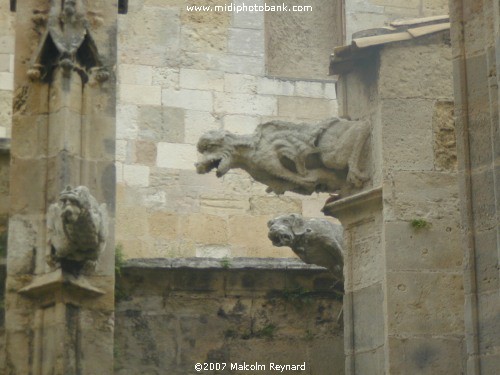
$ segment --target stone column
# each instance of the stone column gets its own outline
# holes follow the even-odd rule
[[[496,374],[500,366],[500,301],[499,297],[500,283],[499,263],[500,259],[500,77],[500,3],[496,0],[474,1],[450,0],[451,36],[453,56],[453,68],[455,95],[455,112],[457,127],[457,142],[462,222],[464,233],[462,245],[465,253],[464,280],[466,300],[465,319],[467,351],[467,375]]]
[[[372,186],[359,193],[326,205],[323,212],[338,218],[344,227],[346,247],[344,274],[345,278],[344,319],[345,329],[346,374],[458,374],[464,372],[463,353],[464,347],[462,253],[460,243],[460,226],[451,76],[451,53],[448,41],[449,36],[446,30],[439,33],[415,38],[402,32],[391,37],[405,37],[406,42],[390,43],[390,38],[381,35],[376,47],[358,48],[341,47],[344,54],[333,61],[333,69],[342,72],[339,83],[342,115],[369,120],[372,125]],[[373,45],[378,37],[365,40]]]
[[[10,180],[11,184],[6,299],[6,374],[113,374],[114,253],[114,234],[115,178],[114,166],[115,132],[115,83],[117,2],[102,0],[91,1],[75,0],[24,0],[17,3],[15,74]],[[105,245],[95,267],[82,267],[79,260],[61,257],[54,259],[57,247],[48,227],[48,211],[59,201],[59,194],[68,186],[86,186],[97,202],[105,204],[103,215],[107,216]],[[67,205],[67,197],[58,204]],[[80,233],[71,233],[81,241]]]

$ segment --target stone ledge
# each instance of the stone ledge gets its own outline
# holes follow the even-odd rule
[[[373,189],[366,191],[361,192],[333,202],[325,204],[322,211],[326,216],[330,216],[337,217],[341,213],[347,211],[356,209],[362,206],[364,207],[374,201],[382,201],[382,187],[378,187]]]
[[[193,257],[191,258],[146,258],[130,259],[126,261],[124,268],[150,268],[163,269],[170,268],[175,269],[180,268],[203,269],[235,269],[239,270],[250,269],[275,270],[285,270],[289,269],[298,270],[309,270],[324,271],[327,269],[319,266],[305,264],[300,259],[286,258],[247,258],[243,257],[227,258],[209,258]]]

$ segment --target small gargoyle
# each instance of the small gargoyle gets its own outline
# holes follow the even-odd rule
[[[60,267],[64,270],[77,273],[82,269],[88,271],[94,268],[99,257],[105,246],[108,225],[106,204],[99,205],[95,198],[91,195],[88,188],[84,186],[72,187],[68,186],[59,196],[59,201],[50,206],[47,217],[48,235],[50,250],[48,262],[51,266]]]
[[[269,229],[268,236],[274,246],[280,247],[284,246],[288,246],[299,256],[301,260],[308,264],[313,264],[324,267],[330,270],[337,282],[343,283],[343,227],[339,224],[334,224],[325,219],[317,218],[304,218],[298,214],[285,214],[270,220],[267,224]]]

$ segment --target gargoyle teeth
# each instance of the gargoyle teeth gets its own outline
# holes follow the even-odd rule
[[[207,173],[214,169],[214,168],[218,168],[220,163],[221,163],[222,158],[211,158],[213,159],[208,159],[198,163],[196,163],[196,168],[198,173]]]

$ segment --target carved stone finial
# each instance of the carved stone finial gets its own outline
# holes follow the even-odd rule
[[[285,246],[290,247],[306,264],[313,264],[325,267],[329,269],[337,281],[343,282],[343,227],[339,224],[334,224],[325,219],[315,218],[307,219],[298,214],[285,214],[270,220],[267,225],[269,229],[268,237],[272,241],[273,245],[278,247]]]
[[[47,29],[44,34],[28,73],[29,78],[33,81],[44,79],[50,80],[53,70],[57,67],[62,67],[65,76],[69,76],[75,70],[82,78],[84,82],[88,81],[90,70],[95,67],[102,67],[97,48],[89,30],[89,23],[82,10],[81,0],[54,0],[52,4],[47,23]],[[97,81],[101,82],[107,79],[107,75],[101,75]]]
[[[72,187],[68,186],[59,196],[59,201],[50,206],[47,217],[48,234],[50,250],[49,264],[56,267],[60,267],[64,270],[78,273],[82,268],[89,270],[94,267],[100,254],[104,248],[107,235],[107,213],[105,203],[99,206],[97,201],[90,193],[88,188],[84,186]]]
[[[365,122],[334,118],[315,125],[290,123],[281,121],[272,121],[259,125],[253,134],[242,136],[219,130],[208,132],[201,137],[198,143],[198,150],[202,155],[202,160],[196,164],[197,172],[201,174],[209,172],[215,168],[219,178],[233,168],[240,168],[246,171],[256,180],[268,186],[267,191],[282,194],[287,191],[308,195],[314,192],[334,192],[362,187],[369,179],[367,171],[362,171],[363,160],[369,152],[368,140],[370,133],[370,125]]]

